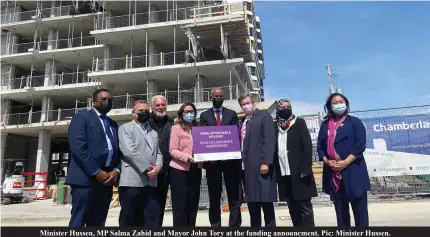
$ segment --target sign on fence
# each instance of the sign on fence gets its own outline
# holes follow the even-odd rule
[[[419,115],[399,116],[372,118],[368,118],[362,119],[367,131],[367,149],[364,154],[368,167],[370,175],[375,177],[386,176],[421,175],[425,175],[430,174],[430,116],[428,115]]]
[[[319,115],[316,115],[312,116],[298,116],[304,119],[305,121],[311,137],[313,145],[316,146],[319,132],[320,127],[320,123],[321,123]]]
[[[240,138],[239,140],[238,127],[233,125],[231,126],[214,126],[194,127],[192,131],[194,160],[200,162],[203,161],[229,160],[234,159],[241,159]]]

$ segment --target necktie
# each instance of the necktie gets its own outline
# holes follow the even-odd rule
[[[217,109],[215,112],[216,112],[216,121],[218,126],[222,125],[221,124],[220,111],[220,110]]]
[[[245,120],[242,126],[241,133],[242,143],[244,141],[246,134],[246,126],[247,120]]]
[[[107,135],[110,140],[111,144],[115,142],[114,141],[113,135],[111,131],[108,119],[105,115],[101,115],[100,118],[102,119],[105,130],[105,131]]]

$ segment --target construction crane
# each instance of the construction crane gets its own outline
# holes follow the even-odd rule
[[[343,92],[341,88],[337,87],[334,82],[334,78],[337,77],[337,74],[331,70],[330,64],[326,64],[325,66],[327,71],[329,82],[329,94],[338,93],[343,94]]]

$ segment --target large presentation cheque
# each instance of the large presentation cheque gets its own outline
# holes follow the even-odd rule
[[[233,125],[232,125],[230,126],[211,126],[195,127],[192,129],[193,145],[194,160],[198,162],[205,161],[230,160],[233,159],[241,159],[240,138],[239,140],[238,127]]]

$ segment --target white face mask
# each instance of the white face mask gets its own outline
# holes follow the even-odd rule
[[[253,113],[254,112],[254,108],[252,104],[247,104],[243,106],[242,107],[242,111],[247,115],[249,115]]]

